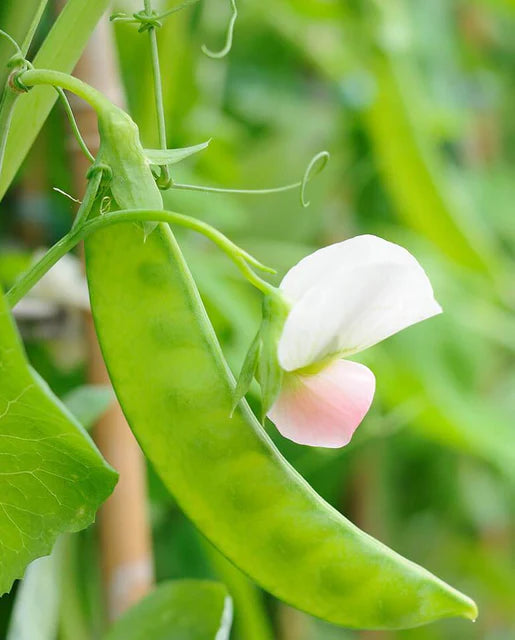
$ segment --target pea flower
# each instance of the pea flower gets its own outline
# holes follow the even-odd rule
[[[404,248],[375,236],[363,235],[324,248],[306,257],[288,272],[280,286],[281,297],[286,302],[287,310],[275,323],[265,313],[259,349],[255,348],[253,359],[259,361],[258,377],[263,391],[265,412],[283,436],[300,444],[333,448],[346,445],[370,408],[375,391],[375,376],[369,368],[347,358],[370,347],[409,326],[441,313],[442,309],[436,301],[427,275],[415,258]]]

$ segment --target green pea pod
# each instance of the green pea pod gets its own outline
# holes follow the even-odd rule
[[[246,404],[242,401],[230,419],[235,386],[195,286],[178,246],[168,226],[161,223],[145,242],[137,225],[123,224],[99,231],[86,241],[87,272],[94,318],[104,357],[115,389],[129,423],[150,460],[187,515],[224,554],[272,594],[298,608],[336,624],[358,628],[381,629],[410,628],[445,617],[458,616],[475,619],[478,610],[470,599],[361,531],[328,504],[303,479],[279,453]]]

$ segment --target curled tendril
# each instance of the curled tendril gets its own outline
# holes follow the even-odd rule
[[[107,196],[104,196],[101,201],[99,211],[100,215],[104,215],[110,212],[111,206],[111,201],[112,203],[111,197]]]
[[[300,187],[301,187],[301,191],[300,195],[302,206],[306,208],[310,206],[310,201],[307,201],[305,197],[306,193],[306,188],[311,179],[320,174],[325,168],[330,159],[330,154],[326,151],[322,151],[314,156],[308,165],[304,174]]]
[[[212,51],[204,44],[201,49],[204,54],[211,58],[220,59],[224,57],[231,51],[233,40],[234,29],[236,21],[238,16],[238,12],[236,4],[236,0],[230,0],[232,9],[232,14],[229,23],[227,32],[226,41],[225,45],[222,50],[215,52]]]
[[[8,40],[10,44],[14,47],[16,52],[9,60],[6,67],[13,70],[8,79],[8,85],[15,93],[25,93],[29,91],[30,87],[27,87],[22,81],[20,75],[25,71],[34,67],[25,57],[21,48],[14,38],[4,31],[0,29],[0,36]]]
[[[171,186],[174,189],[205,192],[210,193],[223,193],[249,195],[266,195],[284,192],[294,190],[300,188],[300,192],[301,202],[303,207],[308,207],[311,203],[306,200],[305,196],[307,184],[316,176],[320,174],[327,164],[330,158],[330,154],[326,150],[316,154],[309,163],[304,173],[302,180],[294,183],[278,187],[263,189],[232,189],[199,185],[184,184],[173,182]]]
[[[25,71],[33,68],[33,65],[24,59],[22,67],[18,62],[14,71],[9,75],[8,82],[9,87],[16,93],[27,93],[33,88],[24,84],[21,77]]]

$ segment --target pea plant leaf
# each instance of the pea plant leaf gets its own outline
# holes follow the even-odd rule
[[[232,601],[224,586],[215,582],[199,580],[183,580],[164,583],[120,618],[105,636],[104,640],[166,640],[173,638],[175,640],[228,640],[232,622]]]
[[[150,164],[155,165],[175,164],[207,148],[210,143],[210,139],[208,141],[192,146],[182,148],[162,150],[158,149],[145,149],[144,152],[146,157]]]
[[[48,554],[59,534],[81,530],[93,521],[96,510],[112,491],[116,482],[116,474],[103,459],[84,429],[60,403],[41,379],[29,366],[4,297],[0,291],[0,595],[9,590],[14,580],[21,576],[26,566],[37,557]]]

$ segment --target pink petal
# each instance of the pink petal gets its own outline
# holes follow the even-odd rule
[[[269,412],[268,416],[283,436],[297,443],[313,446],[333,448],[341,447],[349,443],[354,432],[361,422],[369,409],[375,392],[375,378],[373,373],[364,365],[346,360],[336,360],[318,373],[311,375],[305,375],[297,373],[285,375],[285,382],[277,400]]]

